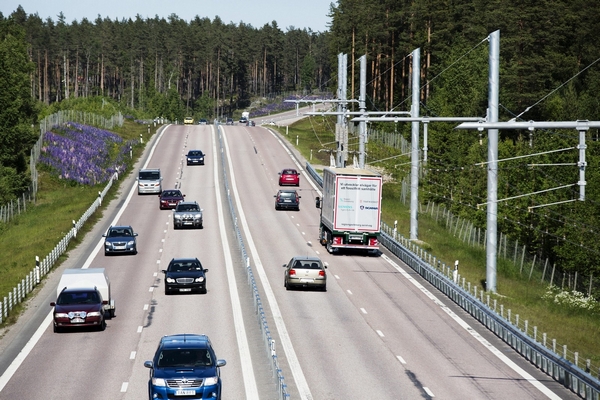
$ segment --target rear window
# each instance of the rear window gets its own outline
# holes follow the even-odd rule
[[[139,179],[144,180],[159,180],[160,178],[160,171],[140,171],[139,174]]]
[[[296,193],[290,192],[281,192],[280,195],[280,197],[287,198],[294,198],[296,197]]]
[[[285,170],[284,169],[283,174],[290,175],[296,175],[297,173],[297,171],[295,170],[291,170],[292,169],[288,170]]]

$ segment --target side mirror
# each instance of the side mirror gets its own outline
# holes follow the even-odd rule
[[[287,264],[282,265],[283,268],[286,268],[287,266]]]
[[[321,208],[321,198],[317,196],[315,199],[315,204],[316,208]]]

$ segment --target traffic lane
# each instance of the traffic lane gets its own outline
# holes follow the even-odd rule
[[[288,262],[290,257],[297,254],[314,254],[315,249],[308,246],[305,239],[292,218],[300,216],[303,212],[275,211],[271,199],[268,205],[264,205],[264,193],[274,185],[272,179],[265,177],[262,182],[257,180],[236,179],[246,217],[271,287],[274,292],[298,358],[314,398],[353,398],[367,388],[373,397],[394,398],[416,397],[421,395],[421,390],[413,385],[396,360],[385,348],[372,339],[373,332],[360,322],[359,316],[343,294],[336,290],[336,283],[329,278],[328,293],[309,291],[286,291],[283,287],[283,264]],[[260,168],[264,161],[246,150],[250,142],[243,143],[242,137],[236,137],[235,143],[229,142],[234,163],[234,174],[242,177],[253,173],[252,168]],[[293,388],[291,369],[283,365],[288,386]],[[283,352],[282,345],[278,347],[278,359],[282,360]],[[273,137],[269,149],[274,150],[278,145]],[[276,332],[271,325],[271,333]]]
[[[516,374],[511,369],[506,367],[506,365],[502,364],[495,367],[494,367],[493,371],[501,374],[505,373],[510,374],[507,376],[511,376],[514,380],[518,381],[523,378],[519,376],[515,376]],[[527,393],[533,390],[536,395],[537,395],[541,394],[540,393],[530,385],[528,384],[519,389]],[[439,380],[438,379],[438,375],[436,374],[430,374],[434,376],[433,381]],[[445,356],[443,354],[438,358],[443,361]],[[466,376],[470,376],[468,371],[463,371],[463,372]],[[375,331],[379,334],[383,334],[383,331],[379,330]],[[462,387],[457,390],[461,392],[465,389]],[[268,154],[270,154],[272,159],[273,157],[274,151]],[[474,393],[478,393],[477,390],[478,390],[475,386],[474,391]],[[380,315],[385,315],[386,317],[389,313],[383,313]],[[426,363],[428,367],[432,363]],[[379,310],[381,308],[375,307],[376,310]],[[471,364],[468,361],[467,363],[470,367]],[[518,394],[523,394],[519,390]],[[464,339],[469,341],[469,338]],[[393,331],[393,328],[389,330]],[[442,340],[444,337],[442,334]],[[506,392],[510,394],[510,391]],[[364,310],[365,309],[361,307],[361,309],[363,309]],[[468,357],[465,359],[469,359]],[[455,369],[458,367],[454,367]],[[430,372],[431,368],[429,368]],[[456,326],[458,325],[453,325]],[[443,340],[442,341],[443,344]]]
[[[220,238],[218,217],[214,190],[219,187],[213,179],[217,159],[202,167],[192,166],[183,168],[181,186],[188,195],[185,200],[197,200],[204,209],[204,229],[186,229],[174,230],[171,219],[167,224],[164,250],[156,271],[156,279],[152,294],[152,301],[148,313],[148,322],[143,332],[138,353],[138,362],[132,376],[132,384],[128,389],[127,398],[139,398],[147,392],[147,383],[149,371],[143,367],[143,361],[152,359],[159,340],[164,334],[185,333],[196,333],[207,334],[212,342],[218,357],[228,360],[228,365],[221,370],[224,393],[232,394],[233,398],[244,398],[243,380],[238,378],[244,374],[235,358],[239,357],[233,320],[223,252],[230,249],[224,249]],[[164,294],[164,277],[163,273],[172,257],[198,257],[204,268],[208,268],[207,279],[207,294],[177,294],[168,296]],[[191,137],[186,147],[202,147],[211,149],[212,144],[206,140],[211,135]]]

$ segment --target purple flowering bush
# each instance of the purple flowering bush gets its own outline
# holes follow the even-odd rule
[[[92,185],[107,182],[115,172],[123,172],[127,166],[125,161],[131,147],[137,144],[138,140],[124,142],[122,138],[111,132],[90,126],[69,122],[64,126],[54,127],[54,131],[45,132],[39,163],[48,167],[50,171],[61,179],[67,180],[77,184]]]

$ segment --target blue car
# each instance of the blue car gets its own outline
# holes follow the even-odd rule
[[[154,357],[152,361],[145,361],[144,366],[150,369],[150,378],[148,383],[150,399],[171,399],[175,398],[196,399],[221,399],[221,388],[220,367],[227,365],[225,360],[217,359],[209,339],[206,335],[190,334],[176,334],[162,337]]]
[[[111,226],[108,230],[106,234],[102,234],[106,241],[104,243],[105,255],[118,254],[137,254],[137,245],[136,238],[138,234],[134,232],[132,226]]]
[[[205,156],[201,150],[189,150],[186,156],[187,164],[188,165],[204,165],[204,160]]]

